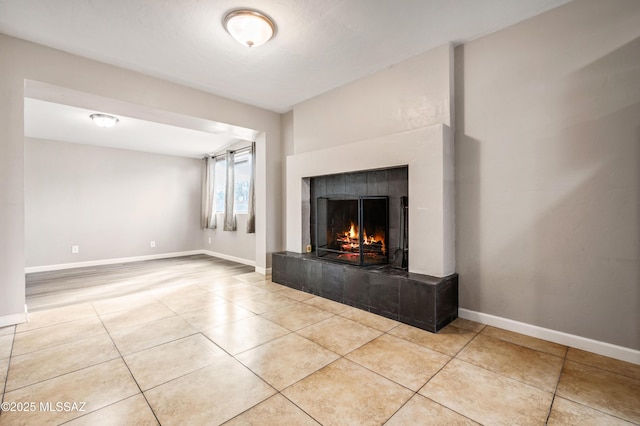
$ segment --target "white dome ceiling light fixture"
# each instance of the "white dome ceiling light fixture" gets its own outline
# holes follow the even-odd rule
[[[120,121],[117,117],[105,114],[94,113],[89,116],[94,122],[98,126],[104,128],[110,128],[116,125]]]
[[[239,43],[249,47],[257,47],[267,42],[275,35],[276,27],[273,21],[266,15],[258,11],[251,9],[234,9],[227,13],[223,20],[223,25],[226,31]]]

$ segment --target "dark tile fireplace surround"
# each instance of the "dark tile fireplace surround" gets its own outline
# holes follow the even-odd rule
[[[396,320],[435,333],[458,317],[458,274],[453,274],[443,278],[411,273],[399,267],[398,254],[401,250],[399,239],[401,219],[400,198],[408,195],[408,167],[391,169],[339,174],[312,178],[310,182],[311,193],[309,209],[311,218],[309,226],[312,246],[315,240],[315,202],[317,198],[331,194],[388,196],[389,200],[389,264],[363,267],[319,258],[315,252],[303,254],[290,252],[274,253],[272,263],[272,280],[277,283]]]

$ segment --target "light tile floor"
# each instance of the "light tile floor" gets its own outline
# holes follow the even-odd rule
[[[221,274],[116,298],[99,300],[33,313],[29,323],[0,329],[0,396],[6,409],[0,415],[0,425],[56,425],[151,424],[173,425],[222,424],[299,425],[520,424],[619,425],[640,424],[640,366],[460,319],[435,334],[275,284],[252,272],[231,277]]]

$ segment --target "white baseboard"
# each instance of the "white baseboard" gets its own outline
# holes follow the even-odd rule
[[[207,250],[203,250],[199,252],[210,256],[227,260],[246,265],[251,266],[255,266],[255,261],[237,257],[221,253],[211,251]]]
[[[28,314],[27,307],[25,304],[25,312],[23,313],[14,314],[2,316],[0,316],[0,328],[2,327],[14,325],[27,322],[28,320]]]
[[[459,317],[465,319],[496,327],[552,342],[602,355],[624,361],[636,364],[640,364],[640,351],[595,340],[550,329],[544,328],[521,322],[480,312],[459,308],[458,313]]]
[[[257,266],[255,261],[237,257],[207,250],[203,250],[202,253],[210,256],[232,261],[238,263],[250,266],[254,266],[255,272],[259,273],[263,275],[270,275],[273,268],[264,268]]]
[[[175,257],[203,254],[203,250],[195,250],[191,251],[177,252],[168,253],[120,258],[105,259],[61,264],[39,266],[25,267],[25,273],[43,272],[85,267],[124,263]]]
[[[255,267],[255,272],[266,276],[272,274],[272,268],[264,268],[256,266]]]
[[[76,268],[115,264],[167,258],[178,257],[202,254],[227,260],[255,267],[255,261],[206,250],[193,250],[191,251],[176,252],[121,258],[117,258],[59,264],[38,266],[25,267],[25,273],[29,273],[55,271]],[[265,270],[270,274],[271,268]]]

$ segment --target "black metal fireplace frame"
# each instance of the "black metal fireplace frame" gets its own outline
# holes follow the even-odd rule
[[[389,256],[388,249],[381,261],[371,262],[366,262],[366,257],[364,251],[364,213],[365,215],[364,202],[367,200],[379,200],[384,202],[385,229],[384,229],[386,244],[388,244],[389,232],[389,197],[385,196],[361,196],[339,195],[327,195],[316,198],[315,232],[316,237],[315,246],[316,256],[324,259],[363,267],[366,266],[383,265],[389,263]],[[329,248],[320,244],[320,219],[322,216],[319,212],[322,198],[328,201],[357,201],[358,238],[359,242],[358,258],[358,262],[355,262],[340,258],[339,255],[344,254],[351,254],[353,253]],[[330,253],[338,255],[337,257],[324,257]]]

